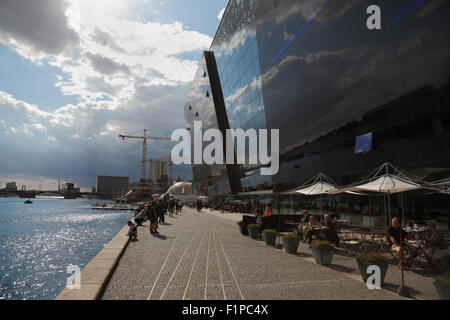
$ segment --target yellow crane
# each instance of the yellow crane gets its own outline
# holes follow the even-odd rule
[[[125,135],[120,134],[119,136],[122,140],[129,139],[142,139],[143,141],[143,154],[142,158],[141,177],[141,181],[145,181],[146,173],[146,162],[148,162],[147,157],[146,159],[147,149],[147,139],[151,140],[166,141],[171,141],[171,138],[165,137],[161,137],[147,136],[147,129],[144,129],[144,133],[143,136],[139,136]]]

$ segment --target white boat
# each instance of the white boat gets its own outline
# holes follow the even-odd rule
[[[133,211],[137,209],[137,207],[136,206],[126,205],[93,205],[92,208],[94,210],[119,210],[123,211],[124,210],[128,210]]]

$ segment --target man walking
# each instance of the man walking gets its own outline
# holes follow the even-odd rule
[[[156,204],[156,208],[160,223],[165,224],[165,215],[163,206],[161,201],[159,200],[157,200]]]

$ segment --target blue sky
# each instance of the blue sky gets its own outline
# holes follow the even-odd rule
[[[218,14],[226,6],[227,0],[167,0],[163,1],[145,0],[65,0],[28,1],[26,6],[20,5],[27,1],[1,0],[0,5],[0,162],[0,189],[8,181],[16,181],[20,184],[45,187],[54,186],[57,179],[74,182],[85,188],[95,185],[96,174],[126,175],[137,181],[140,171],[141,144],[137,141],[122,142],[116,137],[120,133],[129,133],[147,128],[154,135],[170,135],[171,131],[184,125],[183,106],[202,51],[209,48],[219,22]],[[172,145],[153,141],[149,150],[152,158],[168,156]],[[190,173],[188,168],[177,168],[174,175],[189,178]]]

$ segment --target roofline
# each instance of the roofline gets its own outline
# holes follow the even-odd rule
[[[225,10],[216,31],[210,46],[209,49],[210,52],[212,48],[212,47],[217,36],[219,30],[223,23],[224,18],[229,8],[232,1],[235,1],[233,0],[228,0],[228,2],[225,8]]]

